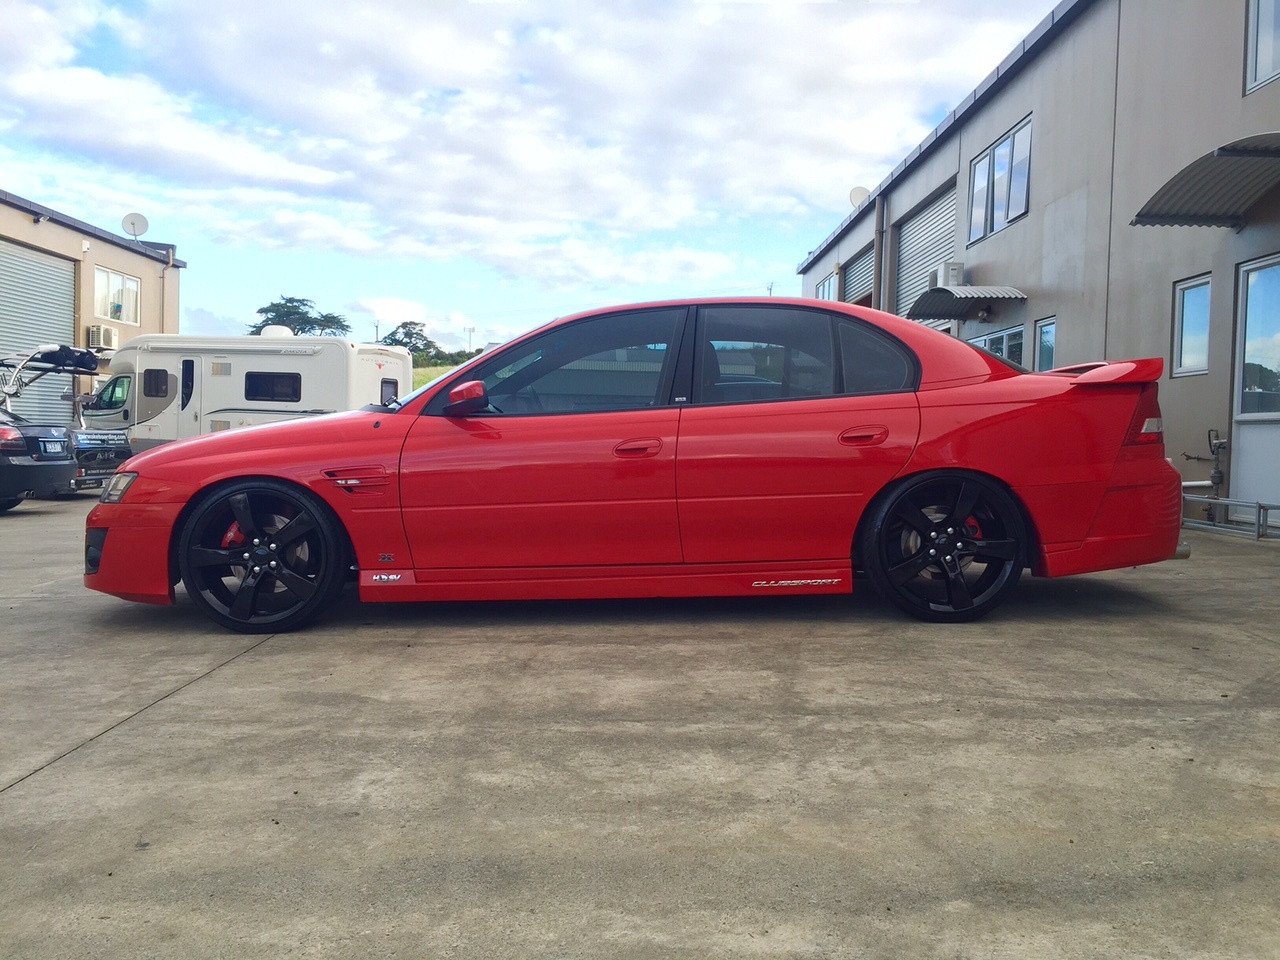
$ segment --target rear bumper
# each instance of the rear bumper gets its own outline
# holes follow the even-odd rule
[[[76,474],[76,465],[73,460],[37,462],[26,458],[5,458],[0,458],[0,499],[9,499],[30,494],[34,496],[50,496],[68,491]]]
[[[1085,540],[1078,544],[1059,544],[1046,547],[1042,554],[1042,567],[1034,571],[1039,575],[1054,577],[1148,564],[1173,558],[1178,554],[1182,511],[1181,476],[1164,458],[1144,458],[1117,462]]]

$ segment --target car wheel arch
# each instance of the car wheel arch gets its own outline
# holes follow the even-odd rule
[[[865,505],[859,517],[850,548],[850,553],[854,567],[858,569],[864,541],[871,528],[871,520],[882,503],[910,484],[933,477],[961,474],[980,479],[998,486],[1013,502],[1019,511],[1026,535],[1024,562],[1027,567],[1034,570],[1038,565],[1041,541],[1036,522],[1017,490],[998,476],[983,471],[966,468],[955,467],[951,468],[932,468],[909,473],[900,474],[884,485]]]
[[[217,497],[228,488],[243,483],[261,483],[269,485],[283,485],[310,499],[324,510],[340,535],[347,565],[353,564],[356,554],[350,533],[340,514],[322,494],[308,485],[289,478],[267,474],[261,475],[245,475],[221,478],[200,489],[187,500],[176,518],[170,531],[168,551],[170,585],[177,585],[181,580],[179,556],[179,547],[184,530],[205,503]]]

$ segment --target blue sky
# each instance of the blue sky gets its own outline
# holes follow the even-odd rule
[[[555,316],[599,305],[670,297],[799,293],[795,266],[847,215],[850,187],[873,186],[1053,8],[1053,0],[857,0],[769,2],[702,0],[393,0],[282,2],[271,0],[0,0],[0,188],[119,234],[124,214],[141,211],[151,224],[144,239],[175,244],[182,260],[181,331],[242,333],[258,308],[284,295],[311,298],[320,310],[344,315],[362,340],[414,319],[449,349],[503,339]]]

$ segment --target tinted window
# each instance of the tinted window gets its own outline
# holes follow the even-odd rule
[[[860,324],[842,321],[838,323],[841,363],[843,378],[843,394],[882,393],[914,389],[916,382],[915,364],[913,359],[900,345],[868,327]]]
[[[698,403],[720,403],[829,396],[835,392],[831,323],[830,315],[802,309],[726,306],[706,308],[702,311],[697,359]]]
[[[166,370],[152,368],[143,371],[143,396],[151,398],[164,398],[168,396],[168,375]]]
[[[245,375],[245,399],[251,401],[284,402],[301,402],[301,375],[296,373],[248,372]]]
[[[190,402],[193,395],[195,375],[195,361],[191,359],[184,359],[181,364],[182,375],[181,390],[181,408],[186,409]]]
[[[493,412],[506,414],[570,413],[637,409],[666,404],[663,388],[666,365],[684,309],[675,309],[604,316],[561,327],[501,354],[475,369],[472,378],[484,381]]]

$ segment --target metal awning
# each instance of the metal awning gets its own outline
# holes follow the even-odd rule
[[[916,299],[906,314],[909,319],[930,318],[959,318],[965,316],[976,303],[987,304],[997,300],[1026,300],[1026,295],[1012,286],[974,286],[963,285],[930,288]]]
[[[1216,226],[1240,230],[1245,226],[1248,211],[1280,182],[1280,132],[1272,132],[1241,139],[1218,148],[1187,165],[1154,194],[1131,221],[1132,225]]]

